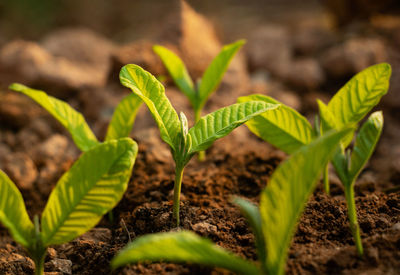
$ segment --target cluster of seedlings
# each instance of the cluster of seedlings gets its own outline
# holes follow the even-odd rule
[[[114,269],[127,264],[142,261],[165,261],[182,263],[193,263],[224,268],[240,274],[283,274],[290,244],[303,209],[323,173],[325,189],[329,194],[328,167],[330,161],[344,185],[350,225],[359,255],[363,254],[354,198],[354,182],[373,152],[382,130],[383,118],[381,111],[371,114],[358,131],[358,125],[388,90],[391,67],[385,63],[369,67],[352,78],[326,105],[319,101],[319,116],[315,117],[315,128],[298,112],[272,98],[262,95],[252,95],[239,98],[238,102],[201,117],[202,109],[208,98],[217,88],[232,58],[245,41],[239,41],[224,47],[208,68],[201,79],[194,85],[182,61],[172,52],[161,46],[155,46],[154,51],[159,55],[176,84],[189,99],[194,109],[196,123],[189,129],[187,118],[183,113],[177,114],[166,96],[164,86],[150,73],[136,65],[125,65],[120,73],[120,83],[134,92],[124,98],[116,108],[111,120],[104,142],[99,142],[81,114],[64,102],[37,90],[18,84],[11,84],[10,89],[28,95],[57,119],[69,132],[77,147],[82,151],[82,155],[61,178],[52,192],[41,217],[35,216],[33,223],[29,218],[21,194],[6,174],[0,171],[0,221],[10,232],[13,238],[27,250],[35,263],[35,275],[44,274],[43,265],[47,247],[70,241],[94,227],[104,214],[111,211],[121,198],[127,187],[137,153],[137,144],[129,137],[139,107],[145,103],[159,128],[161,138],[169,145],[175,166],[173,217],[179,228],[179,212],[182,177],[185,166],[196,153],[200,153],[199,160],[205,159],[204,152],[214,141],[227,135],[236,128],[245,123],[254,134],[290,155],[275,171],[262,193],[259,207],[242,198],[233,199],[253,230],[259,262],[244,260],[194,233],[182,230],[147,235],[137,238],[116,255],[111,264]]]

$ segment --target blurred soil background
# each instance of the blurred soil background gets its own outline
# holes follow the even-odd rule
[[[40,0],[2,0],[0,4],[0,166],[16,183],[23,193],[30,215],[41,213],[53,185],[79,155],[69,136],[56,121],[27,97],[7,90],[9,83],[18,82],[39,89],[67,101],[84,115],[98,137],[103,138],[114,107],[129,92],[118,83],[119,68],[128,63],[138,64],[155,75],[167,75],[163,65],[151,48],[156,42],[169,47],[182,57],[194,79],[198,78],[223,45],[244,38],[248,42],[232,63],[220,87],[205,107],[205,113],[235,102],[238,96],[254,93],[267,94],[298,110],[312,120],[317,111],[316,98],[326,101],[356,73],[371,65],[389,61],[393,70],[390,89],[376,109],[384,112],[385,123],[384,132],[374,155],[356,185],[358,201],[365,209],[360,212],[360,221],[368,252],[367,261],[356,260],[346,220],[346,209],[343,202],[343,190],[335,175],[331,175],[333,197],[327,197],[319,189],[304,213],[290,256],[288,273],[293,274],[355,274],[400,274],[400,224],[400,2],[396,0],[322,0],[318,1],[274,0],[192,0],[185,3],[179,0]],[[256,202],[272,170],[286,156],[248,133],[246,127],[241,127],[223,141],[215,144],[206,163],[192,162],[187,170],[187,177],[183,184],[184,216],[184,227],[195,231],[248,258],[255,258],[252,236],[244,221],[236,209],[229,201],[232,194],[244,196]],[[138,141],[141,150],[134,170],[133,183],[116,211],[127,223],[132,236],[169,229],[168,216],[170,206],[165,203],[171,197],[173,166],[168,149],[160,140],[152,118],[143,106],[138,115],[132,136]],[[106,268],[115,251],[126,243],[125,230],[121,225],[110,225],[104,220],[95,233],[64,247],[54,248],[47,261],[47,270],[60,274],[85,274]],[[4,229],[0,228],[0,274],[31,274],[32,263]],[[206,272],[199,267],[168,265],[149,265],[124,269],[120,274],[130,274],[154,272],[187,273]],[[178,111],[182,110],[193,120],[190,104],[167,77],[165,81],[168,96]],[[223,182],[222,187],[213,187],[216,182]]]

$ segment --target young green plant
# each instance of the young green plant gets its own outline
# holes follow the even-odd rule
[[[103,215],[113,208],[121,198],[126,189],[137,154],[137,144],[129,138],[123,138],[102,143],[85,152],[60,179],[50,196],[41,217],[40,223],[38,216],[34,216],[34,223],[30,220],[21,194],[15,185],[4,172],[0,171],[0,222],[7,227],[13,238],[27,250],[34,261],[36,275],[42,275],[44,271],[44,263],[47,247],[64,243],[72,240],[89,230],[97,224]]]
[[[196,152],[202,151],[211,146],[214,141],[227,135],[236,128],[252,118],[267,111],[277,108],[279,104],[272,104],[260,101],[251,101],[232,105],[218,110],[203,117],[189,130],[187,119],[184,114],[180,112],[180,119],[166,96],[163,85],[152,75],[138,66],[130,64],[125,66],[121,69],[120,76],[121,84],[131,89],[147,106],[159,128],[161,137],[170,147],[173,158],[175,162],[175,173],[173,215],[176,220],[177,227],[179,224],[179,216],[180,196],[183,172],[186,165]]]
[[[32,89],[19,83],[15,83],[10,85],[9,89],[22,93],[28,96],[44,108],[57,120],[63,125],[70,134],[75,144],[84,153],[100,143],[99,142],[85,120],[82,114],[73,109],[68,103],[48,95],[43,91]],[[125,137],[129,137],[131,131],[136,117],[137,112],[142,103],[139,97],[131,93],[122,100],[117,106],[114,112],[106,133],[105,141],[108,141]]]
[[[331,129],[339,129],[347,125],[356,125],[363,119],[388,91],[391,72],[390,64],[382,63],[370,67],[357,74],[337,92],[327,106],[318,100],[320,116],[314,130],[311,125],[306,119],[296,111],[270,97],[261,95],[253,95],[239,98],[238,102],[243,102],[259,100],[275,104],[282,104],[281,108],[261,115],[246,123],[249,129],[255,134],[290,155],[302,146],[310,143],[313,139]],[[361,257],[363,252],[357,220],[356,209],[354,199],[354,184],[357,177],[369,159],[381,134],[383,123],[382,113],[376,112],[371,115],[357,133],[352,155],[347,149],[354,137],[354,132],[349,133],[341,142],[341,147],[335,155],[332,161],[336,171],[345,188],[345,194],[347,201],[350,226],[356,245],[358,253]],[[324,178],[325,190],[329,195],[329,185],[327,172],[325,169]]]
[[[156,44],[153,48],[154,51],[161,59],[178,88],[187,96],[194,110],[195,122],[200,120],[203,108],[211,94],[216,91],[232,59],[246,41],[244,40],[241,40],[224,46],[219,54],[214,58],[209,66],[204,73],[201,79],[197,81],[195,86],[183,62],[175,53],[164,47]],[[205,156],[204,151],[199,151],[199,160],[204,160]]]
[[[129,244],[112,260],[112,268],[116,268],[127,264],[142,261],[164,261],[182,263],[190,263],[220,267],[241,274],[259,274],[280,275],[284,273],[288,250],[298,222],[305,205],[316,186],[320,173],[335,151],[341,139],[352,130],[348,128],[340,131],[333,130],[323,136],[316,139],[292,154],[288,160],[283,163],[276,169],[266,187],[262,192],[259,209],[247,200],[237,198],[235,201],[248,221],[254,233],[259,263],[254,263],[243,259],[214,244],[208,240],[188,231],[161,233],[152,234],[140,237]]]

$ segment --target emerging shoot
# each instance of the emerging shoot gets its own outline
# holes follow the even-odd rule
[[[202,78],[197,81],[197,85],[195,85],[188,72],[184,63],[175,53],[164,47],[156,44],[153,48],[154,51],[161,59],[178,88],[187,96],[194,110],[195,122],[200,120],[203,108],[211,94],[216,91],[232,59],[246,41],[244,40],[240,40],[238,41],[224,46],[221,51],[213,60],[202,76]],[[199,151],[199,160],[203,161],[205,157],[204,151]]]
[[[166,96],[163,85],[152,75],[138,66],[129,64],[123,67],[120,73],[120,78],[121,84],[131,89],[133,93],[140,97],[147,106],[156,122],[159,128],[161,137],[170,147],[173,158],[175,162],[175,175],[174,192],[173,213],[177,226],[179,226],[179,216],[180,194],[184,168],[189,161],[197,152],[206,150],[214,141],[227,135],[236,128],[252,118],[265,112],[277,108],[279,104],[272,104],[260,101],[252,101],[236,104],[220,109],[201,118],[190,130],[185,116],[182,112],[179,118],[177,113]]]

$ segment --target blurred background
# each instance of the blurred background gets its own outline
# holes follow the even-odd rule
[[[400,65],[400,0],[250,0],[188,0],[186,4],[178,0],[2,0],[0,4],[0,120],[2,129],[17,134],[30,124],[30,119],[12,108],[11,104],[29,104],[5,89],[9,84],[16,81],[39,88],[68,101],[82,110],[99,135],[102,135],[113,108],[126,92],[118,85],[118,72],[122,65],[129,63],[140,64],[155,75],[166,75],[166,71],[150,47],[156,43],[166,45],[175,51],[184,59],[192,76],[198,78],[223,45],[242,38],[247,40],[246,46],[234,60],[219,90],[212,98],[206,107],[207,111],[235,102],[237,96],[252,93],[268,94],[295,108],[312,119],[317,110],[316,98],[326,101],[356,73],[371,65],[382,62],[388,62],[394,67],[390,91],[383,99],[378,109],[383,109],[386,123],[385,131],[374,159],[384,189],[397,184],[400,179]],[[174,85],[167,79],[166,84],[174,105],[183,110],[190,109],[186,99],[174,91]],[[23,150],[22,143],[28,148],[33,145],[25,142],[13,144],[3,139],[12,151]],[[146,120],[140,120],[137,127],[145,127]]]

